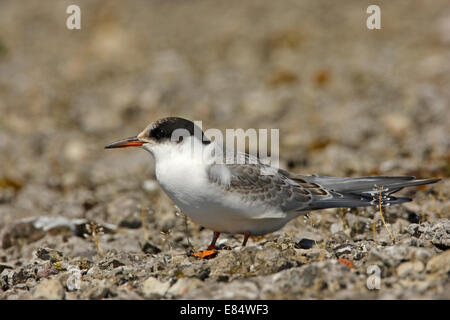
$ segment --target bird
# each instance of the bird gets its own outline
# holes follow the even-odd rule
[[[153,122],[137,135],[106,145],[106,149],[133,147],[143,148],[153,156],[155,163],[155,176],[161,188],[178,207],[191,219],[198,224],[213,231],[213,236],[210,245],[204,250],[195,252],[194,257],[205,258],[216,253],[216,241],[221,233],[245,235],[241,246],[246,246],[249,237],[263,235],[279,230],[290,220],[315,210],[331,208],[348,208],[381,205],[389,206],[411,201],[411,198],[392,196],[402,188],[437,183],[439,178],[420,179],[410,176],[330,177],[315,174],[303,175],[289,172],[283,169],[274,167],[262,161],[257,157],[244,152],[231,152],[217,141],[210,140],[196,124],[189,120],[178,117],[166,117]]]

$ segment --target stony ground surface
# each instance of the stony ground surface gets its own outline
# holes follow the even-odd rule
[[[450,6],[447,1],[422,2],[381,1],[382,30],[370,31],[365,27],[367,3],[359,1],[115,1],[79,1],[82,11],[82,30],[69,32],[65,27],[67,1],[0,1],[0,299],[173,299],[241,298],[246,299],[400,299],[450,299],[450,178]],[[415,201],[383,210],[395,238],[394,243],[381,222],[378,208],[318,211],[292,221],[278,232],[251,241],[241,249],[242,236],[223,235],[217,256],[203,261],[191,256],[191,251],[206,248],[212,233],[185,218],[156,185],[151,157],[142,150],[103,150],[103,146],[117,139],[135,135],[151,121],[170,114],[203,121],[203,128],[280,128],[280,166],[294,172],[341,176],[376,175],[411,175],[444,178],[435,185],[403,191]]]

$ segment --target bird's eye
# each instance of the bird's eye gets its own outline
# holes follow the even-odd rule
[[[181,143],[182,142],[184,137],[183,136],[179,136],[177,143]]]

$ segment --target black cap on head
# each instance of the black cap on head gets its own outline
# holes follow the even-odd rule
[[[189,120],[177,117],[168,117],[156,121],[152,124],[148,131],[148,137],[156,141],[160,142],[166,140],[170,140],[174,138],[188,134],[191,136],[198,135],[198,139],[199,139],[205,144],[209,144],[210,140],[206,137],[200,128],[191,121]],[[178,138],[177,141],[181,141]]]

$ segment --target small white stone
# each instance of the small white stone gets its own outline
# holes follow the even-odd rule
[[[144,190],[149,192],[153,192],[157,190],[158,190],[158,183],[154,180],[146,180],[143,182],[143,186],[142,186]]]
[[[445,274],[449,272],[450,270],[450,250],[448,250],[430,259],[427,264],[426,267],[427,272],[432,273],[440,273]]]
[[[71,160],[72,161],[79,161],[83,159],[87,156],[86,144],[80,140],[69,140],[66,144],[64,148],[64,153],[67,159]]]
[[[144,297],[149,299],[153,298],[157,298],[161,297],[165,295],[170,286],[170,282],[162,282],[157,279],[153,277],[150,277],[144,281],[141,288],[141,292]]]
[[[342,221],[338,221],[340,222],[334,223],[332,224],[330,228],[331,233],[334,234],[338,233],[339,232],[344,230],[344,227]]]
[[[422,262],[417,260],[415,261],[410,261],[402,263],[397,267],[397,274],[399,277],[403,277],[409,275],[407,274],[415,273],[419,273],[423,271],[424,270],[424,266]]]
[[[37,299],[58,300],[63,299],[64,295],[64,289],[60,282],[58,280],[54,279],[45,279],[43,280],[37,284],[33,292],[32,297],[33,299]]]
[[[196,278],[181,278],[168,290],[168,294],[172,295],[173,296],[181,296],[187,293],[192,290],[202,286],[203,282],[200,280]]]

